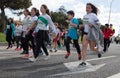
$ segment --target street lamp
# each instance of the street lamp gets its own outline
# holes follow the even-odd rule
[[[111,13],[112,8],[112,4],[114,0],[111,0],[109,13],[108,24],[110,23]]]

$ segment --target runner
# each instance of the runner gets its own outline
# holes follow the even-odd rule
[[[6,31],[6,40],[8,43],[8,47],[6,49],[12,48],[13,47],[12,42],[14,35],[14,23],[12,18],[9,18],[8,21],[8,23]]]
[[[80,47],[78,43],[78,36],[77,31],[77,27],[79,24],[78,20],[75,18],[74,17],[74,13],[71,9],[71,11],[68,11],[67,14],[68,19],[65,21],[69,24],[68,35],[67,33],[66,47],[67,52],[65,56],[66,60],[70,55],[70,46],[71,38],[73,41],[78,54],[78,59],[81,60],[81,52]]]
[[[50,16],[49,15],[49,10],[46,5],[43,4],[40,9],[40,10],[42,14],[42,15],[39,16],[37,21],[37,25],[38,31],[36,38],[36,44],[37,42],[36,46],[36,50],[34,55],[35,56],[31,58],[28,60],[35,62],[37,58],[39,55],[40,48],[42,48],[46,55],[45,61],[46,60],[50,59],[48,58],[50,57],[46,47],[45,42],[48,41],[49,37],[48,39],[48,30],[47,26],[49,25],[52,30],[52,32],[54,32],[55,34],[56,30],[54,24],[52,21]],[[28,31],[35,27],[36,26],[31,26],[28,30]]]
[[[26,54],[27,50],[26,49],[27,46],[26,41],[27,36],[26,38],[26,31],[30,25],[31,23],[30,16],[31,18],[30,13],[28,9],[25,9],[24,12],[23,12],[25,17],[24,18],[22,22],[23,26],[22,29],[21,40],[23,51],[21,54]]]
[[[110,27],[108,28],[110,28],[112,32],[110,38],[108,45],[108,49],[110,45],[113,40],[112,41],[113,37],[114,33],[115,33],[115,29],[113,28],[113,24],[110,24]]]
[[[17,51],[21,50],[21,43],[20,45],[21,40],[22,28],[22,26],[20,22],[17,22],[17,25],[15,27],[15,32],[14,36],[15,34],[15,39],[17,46],[15,50]],[[19,48],[19,46],[20,46],[20,47]]]
[[[30,27],[33,26],[35,27],[37,22],[38,17],[36,16],[37,10],[36,8],[32,8],[31,11],[31,17],[29,18],[30,20],[29,24],[30,22],[30,24],[27,29],[26,32],[25,38],[26,36],[25,43],[26,46],[25,49],[26,52],[24,57],[23,55],[23,58],[29,58],[29,41],[31,41],[33,53],[35,54],[35,50],[34,37],[33,38],[32,34],[34,30],[35,29]],[[27,18],[26,17],[26,19],[27,19]]]
[[[57,52],[57,42],[59,45],[58,46],[61,44],[58,42],[60,38],[61,32],[59,28],[57,27],[59,27],[57,22],[56,24],[55,22],[56,30],[56,35],[54,39],[53,40],[53,45],[52,50],[49,51],[52,52]]]
[[[103,29],[104,39],[104,47],[103,52],[106,52],[108,49],[110,42],[110,38],[113,33],[113,31],[109,28],[109,24],[105,24],[105,28]]]
[[[82,63],[81,61],[80,66],[85,66],[86,64],[86,53],[88,45],[88,43],[92,42],[93,48],[94,48],[96,44],[97,46],[96,52],[98,53],[98,56],[100,59],[101,55],[98,50],[99,48],[98,43],[100,30],[99,25],[99,21],[97,17],[98,10],[97,7],[96,7],[92,4],[91,3],[87,3],[86,7],[86,12],[88,13],[84,16],[83,21],[83,25],[80,25],[83,27],[84,26],[83,36],[82,45]]]

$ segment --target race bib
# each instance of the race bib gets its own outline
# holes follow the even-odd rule
[[[10,25],[7,25],[7,29],[10,29]]]
[[[40,22],[40,24],[39,22],[37,27],[42,30],[43,30],[44,23]]]
[[[83,23],[86,24],[90,21],[89,20],[88,18],[83,18]]]

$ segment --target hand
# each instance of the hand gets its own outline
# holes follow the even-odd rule
[[[65,21],[69,24],[71,22],[68,20]]]
[[[30,33],[28,32],[30,31],[26,30],[26,34]]]
[[[94,26],[90,23],[87,24],[91,27]]]
[[[33,31],[32,36],[35,37],[35,32],[34,33]]]
[[[79,25],[79,27],[80,29],[84,27],[83,23],[82,25]]]
[[[52,33],[55,38],[56,34],[56,33],[54,32]]]

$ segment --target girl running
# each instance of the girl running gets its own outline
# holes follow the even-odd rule
[[[15,50],[19,51],[20,49],[21,51],[21,46],[20,48],[18,47],[22,45],[20,45],[21,38],[22,28],[22,24],[21,26],[20,22],[18,22],[15,28],[15,39],[17,46]]]
[[[8,47],[6,49],[12,48],[13,44],[12,46],[12,40],[14,36],[14,23],[12,18],[9,18],[8,21],[8,23],[6,31],[6,40],[8,43]]]
[[[30,16],[31,18],[30,13],[28,9],[25,9],[24,12],[23,12],[25,17],[24,18],[22,22],[23,24],[22,31],[21,40],[23,51],[21,54],[26,54],[27,52],[26,48],[27,46],[26,41],[27,37],[26,36],[26,32],[29,27],[31,23]],[[26,56],[28,56],[27,54]]]
[[[55,23],[56,29],[56,35],[54,39],[53,40],[53,46],[52,50],[49,51],[52,52],[57,52],[57,44],[60,38],[61,32],[59,28],[57,27],[59,27],[58,24],[59,23]]]
[[[89,3],[86,5],[86,10],[87,14],[84,16],[83,21],[84,30],[83,33],[82,48],[82,63],[79,64],[83,66],[86,65],[86,61],[85,63],[86,59],[86,52],[88,44],[88,43],[92,44],[93,49],[95,46],[95,45],[99,48],[98,44],[99,36],[100,29],[98,23],[99,21],[97,17],[98,10],[93,4]],[[96,50],[98,53],[98,57],[101,57],[101,55],[98,50],[97,48]]]
[[[48,60],[50,56],[49,55],[48,51],[46,47],[45,42],[48,41],[49,37],[48,36],[48,24],[52,30],[52,32],[56,33],[55,32],[56,30],[53,22],[52,21],[50,16],[49,15],[49,10],[46,5],[43,4],[40,9],[40,10],[42,14],[42,15],[39,16],[37,20],[37,26],[38,32],[36,38],[36,52],[35,50],[34,59],[33,57],[28,60],[30,60],[34,62],[34,60],[35,62],[38,56],[39,56],[39,52],[41,48],[42,48],[46,55],[45,61],[46,60]],[[28,30],[28,31],[35,27],[36,26],[31,26]]]
[[[38,17],[36,16],[37,10],[36,8],[32,8],[31,11],[30,15],[31,13],[31,17],[29,18],[30,20],[30,24],[27,29],[26,32],[25,38],[26,36],[25,43],[26,46],[25,49],[26,52],[24,57],[23,55],[23,58],[29,58],[29,41],[31,41],[33,53],[35,54],[35,50],[34,37],[33,38],[32,34],[34,30],[34,28],[31,28],[32,26],[35,27],[37,22]]]

